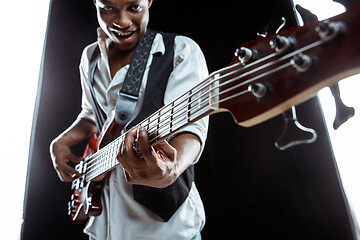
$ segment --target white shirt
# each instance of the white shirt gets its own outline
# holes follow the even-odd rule
[[[96,239],[101,240],[107,239],[112,240],[118,239],[125,240],[143,239],[166,240],[189,240],[202,229],[205,223],[204,207],[194,182],[188,197],[168,222],[164,222],[161,218],[133,199],[132,185],[125,181],[121,165],[111,172],[108,184],[105,184],[102,196],[103,211],[100,216],[90,218],[84,232]],[[78,117],[94,120],[89,89],[87,80],[89,60],[97,44],[100,46],[101,56],[97,65],[97,70],[94,77],[94,88],[100,107],[108,114],[114,109],[119,91],[122,86],[129,64],[123,67],[111,78],[110,70],[108,62],[108,50],[111,40],[100,36],[98,42],[87,46],[83,52],[80,65],[80,72],[83,95],[82,100],[82,110]],[[205,79],[208,75],[205,59],[198,45],[192,40],[183,36],[176,36],[174,43],[174,62],[173,71],[169,78],[164,97],[165,106],[177,97]],[[159,52],[164,54],[165,50],[162,34],[157,34],[154,40],[144,75],[140,92],[140,100],[136,108],[134,118],[140,110],[143,100],[147,78],[152,59],[152,55]],[[203,150],[207,134],[208,118],[206,117],[186,127],[181,131],[194,133],[201,141]],[[193,163],[198,161],[199,157]]]

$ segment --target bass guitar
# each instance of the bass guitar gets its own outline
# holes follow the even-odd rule
[[[230,112],[237,124],[246,127],[255,125],[273,117],[310,98],[322,88],[336,84],[339,80],[360,72],[360,3],[350,8],[345,13],[321,22],[316,21],[308,23],[301,27],[294,27],[242,45],[236,50],[235,55],[230,65],[213,73],[200,83],[151,115],[138,124],[146,128],[149,134],[150,143],[154,145],[176,133],[184,127],[206,116],[221,112]],[[69,213],[72,220],[81,222],[86,220],[88,216],[95,216],[101,214],[101,185],[97,183],[107,173],[120,165],[116,158],[120,144],[125,136],[118,134],[124,126],[118,125],[114,119],[114,113],[108,118],[100,136],[93,135],[84,151],[84,160],[75,167],[83,175],[72,182],[73,195],[69,204]]]

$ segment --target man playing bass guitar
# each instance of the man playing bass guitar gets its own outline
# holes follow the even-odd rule
[[[156,32],[154,37],[146,63],[136,106],[130,122],[134,127],[122,130],[121,134],[126,133],[118,151],[116,159],[121,165],[111,170],[103,180],[101,201],[103,210],[99,216],[90,216],[84,231],[92,239],[120,239],[124,240],[143,239],[187,239],[200,239],[200,232],[205,223],[205,216],[202,202],[192,178],[182,177],[185,173],[189,176],[204,147],[207,131],[208,120],[206,117],[184,128],[172,137],[157,143],[153,147],[149,142],[149,134],[144,127],[135,125],[138,117],[151,108],[157,111],[158,101],[165,105],[207,77],[208,73],[204,57],[198,45],[187,37]],[[79,163],[84,159],[73,154],[70,148],[78,143],[87,139],[99,130],[97,126],[90,91],[92,87],[97,102],[104,113],[109,116],[117,104],[118,95],[136,52],[138,44],[148,31],[149,9],[153,0],[94,0],[99,24],[98,41],[86,47],[81,57],[80,70],[82,93],[82,111],[71,126],[51,142],[50,152],[54,167],[62,181],[70,182],[83,175],[67,163]],[[152,63],[154,58],[167,55],[169,48],[171,53],[171,69],[166,80],[159,85],[152,82],[157,80],[151,73],[161,74],[162,68],[158,69]],[[185,193],[185,199],[178,202],[173,211],[169,210],[167,204],[161,205],[160,214],[152,209],[152,205],[158,205],[157,199],[148,199],[152,191],[160,192],[160,198],[164,203],[168,203],[167,198],[176,199],[179,192],[185,192],[187,185],[189,190]],[[89,86],[89,65],[91,57],[98,46],[101,54],[97,61],[93,79],[93,86]],[[135,188],[138,196],[149,203],[144,204],[134,198]],[[182,179],[190,179],[188,185]],[[171,191],[166,190],[173,186]]]

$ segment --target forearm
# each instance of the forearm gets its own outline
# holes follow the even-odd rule
[[[64,144],[68,146],[73,146],[80,142],[89,138],[93,133],[97,132],[97,130],[96,126],[92,121],[85,119],[77,119],[73,124],[56,138],[53,142],[60,141]]]
[[[200,153],[201,148],[201,144],[199,138],[195,135],[191,133],[183,133],[171,139],[170,145],[174,147],[176,149],[177,153],[177,161],[178,175],[180,176],[186,169],[192,165],[197,158]]]

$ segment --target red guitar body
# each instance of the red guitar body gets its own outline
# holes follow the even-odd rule
[[[101,198],[101,194],[104,178],[106,178],[106,175],[101,175],[89,182],[85,182],[84,180],[80,178],[73,181],[72,186],[74,192],[71,197],[71,200],[68,205],[68,213],[73,221],[78,222],[85,222],[89,216],[98,216],[102,211]],[[119,136],[123,126],[117,124],[114,118],[114,112],[108,118],[105,123],[100,135],[94,134],[90,138],[86,147],[83,154],[84,159],[94,154],[103,147],[107,145],[111,141]],[[81,168],[83,168],[80,163],[76,168],[80,172],[82,172]]]

